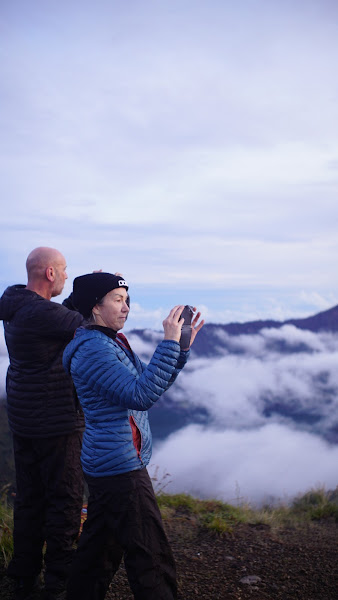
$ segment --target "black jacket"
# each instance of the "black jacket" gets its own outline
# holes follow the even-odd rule
[[[73,390],[72,380],[65,372],[62,365],[62,356],[65,346],[72,338],[76,329],[84,322],[80,313],[69,309],[62,305],[48,300],[29,290],[23,285],[15,285],[7,288],[0,300],[0,320],[4,321],[5,337],[10,360],[6,383],[9,427],[13,433],[27,437],[50,437],[69,433],[84,429],[83,414]]]

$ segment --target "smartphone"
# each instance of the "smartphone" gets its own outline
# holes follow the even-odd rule
[[[182,327],[180,342],[180,347],[185,350],[189,348],[190,344],[191,336],[192,329],[191,322],[194,312],[192,306],[186,305],[183,310],[180,318],[184,318],[184,323]]]

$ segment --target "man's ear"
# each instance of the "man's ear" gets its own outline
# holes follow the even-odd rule
[[[47,267],[45,272],[47,280],[53,282],[55,281],[55,271],[53,266],[48,266],[50,267]]]

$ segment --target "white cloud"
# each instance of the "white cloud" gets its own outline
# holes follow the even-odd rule
[[[167,315],[167,311],[163,308],[158,308],[154,310],[150,310],[143,307],[137,302],[132,302],[131,310],[129,314],[127,323],[126,328],[126,332],[133,328],[137,329],[142,328],[162,331],[163,329],[162,323],[164,319]],[[135,340],[136,343],[136,337]]]
[[[156,447],[153,454],[151,474],[156,465],[163,473],[170,473],[170,484],[165,490],[171,493],[183,492],[205,498],[219,498],[225,501],[256,502],[260,503],[271,499],[287,501],[297,494],[322,484],[328,489],[335,489],[337,482],[337,473],[338,447],[330,445],[319,438],[306,432],[299,432],[278,424],[271,424],[252,431],[234,431],[229,429],[224,431],[215,431],[192,425],[174,434],[165,442]]]
[[[141,357],[143,361],[148,362],[152,356],[155,350],[157,345],[164,336],[149,329],[146,329],[143,334],[146,336],[146,340],[142,339],[136,334],[131,333],[127,333],[128,340],[134,352]]]
[[[302,302],[317,308],[319,310],[323,311],[328,309],[337,304],[338,298],[333,294],[324,295],[314,291],[309,291],[304,291],[300,292],[299,296]]]
[[[202,408],[206,410],[214,426],[223,429],[253,429],[272,422],[281,423],[293,427],[297,421],[297,428],[314,432],[318,435],[327,435],[338,422],[338,376],[336,366],[338,362],[338,335],[324,332],[317,334],[288,325],[278,329],[264,329],[256,335],[231,336],[220,330],[214,334],[220,356],[211,358],[200,358],[192,356],[170,393],[177,406],[189,404],[193,408]],[[139,341],[137,334],[127,335],[134,349],[142,354],[143,359],[148,361],[162,336],[158,333],[150,336],[146,343]]]
[[[275,328],[265,328],[261,330],[260,335],[266,342],[273,341],[285,341],[290,346],[297,346],[300,344],[304,344],[315,350],[324,350],[327,343],[332,340],[337,343],[336,338],[329,334],[322,333],[318,334],[314,332],[305,330],[299,329],[293,325],[285,325],[279,329]],[[242,336],[241,340],[244,341],[244,337]]]

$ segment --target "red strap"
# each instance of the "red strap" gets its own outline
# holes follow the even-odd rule
[[[116,341],[123,347],[131,352],[132,355],[133,353],[133,352],[125,335],[121,333],[118,333],[116,337]]]

